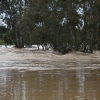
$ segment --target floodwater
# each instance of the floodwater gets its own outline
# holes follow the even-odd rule
[[[64,55],[60,55],[51,51],[47,51],[37,50],[33,48],[29,49],[29,48],[20,49],[10,48],[0,48],[0,100],[100,100],[100,52],[94,52],[94,54],[73,53],[68,54]]]

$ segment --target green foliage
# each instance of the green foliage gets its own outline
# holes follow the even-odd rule
[[[13,44],[12,33],[12,31],[2,26],[1,28],[0,26],[0,43],[2,44],[6,44],[4,45],[11,44],[9,45]]]
[[[22,1],[24,0],[11,0],[13,1],[9,3],[9,1],[2,0],[1,4],[5,5],[9,5],[5,9],[9,10],[6,13],[7,16],[5,17],[9,16],[6,21],[9,28],[10,29],[12,28],[13,37],[16,45],[18,47],[23,47],[23,45],[41,44],[46,45],[47,43],[51,44],[53,49],[63,54],[64,54],[70,51],[70,47],[72,49],[73,45],[75,50],[78,50],[78,48],[83,42],[84,46],[85,44],[84,51],[86,51],[86,46],[89,45],[90,47],[90,52],[93,52],[93,49],[100,49],[100,2],[99,0],[25,0],[25,2]],[[80,9],[82,10],[82,14],[79,14],[78,10]],[[5,34],[4,33],[3,38],[8,37],[7,34]],[[11,5],[12,3],[12,7],[11,9]]]
[[[3,40],[0,39],[0,45],[4,45],[5,44]]]
[[[72,10],[68,11],[67,12],[68,8],[66,8],[67,2],[57,1],[52,1],[54,2],[48,1],[48,2],[44,0],[40,0],[36,1],[32,0],[30,8],[25,12],[23,16],[19,17],[19,19],[17,25],[17,30],[18,30],[22,33],[23,39],[24,44],[46,44],[48,43],[52,45],[55,50],[57,45],[57,50],[63,53],[63,51],[62,49],[60,50],[61,45],[63,45],[62,48],[66,48],[66,44],[70,42],[72,40],[68,39],[73,35],[76,40],[75,34],[76,36],[76,32],[71,35],[70,31],[72,27],[73,29],[74,30],[72,31],[77,32],[75,26],[77,26],[79,21],[78,17],[80,16],[78,14],[75,9],[74,11],[71,7],[70,9]],[[69,15],[74,14],[72,15],[76,15],[75,17],[73,16],[68,16],[65,14],[69,13]],[[66,52],[68,52],[64,50],[64,54]],[[76,9],[74,5],[73,7]],[[72,11],[72,12],[69,11],[73,10]],[[76,41],[75,39],[74,43]],[[67,19],[69,20],[66,20]]]

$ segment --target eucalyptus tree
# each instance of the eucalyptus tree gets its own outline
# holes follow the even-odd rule
[[[22,47],[24,43],[28,45],[35,44],[45,44],[49,43],[52,45],[53,49],[58,51],[62,53],[64,53],[68,52],[68,47],[73,46],[75,50],[78,50],[78,44],[83,43],[85,48],[84,47],[84,52],[86,48],[86,44],[90,46],[90,52],[93,52],[93,45],[96,49],[100,49],[100,45],[99,43],[100,41],[99,36],[100,38],[99,32],[100,34],[100,11],[99,6],[100,2],[97,0],[61,0],[63,1],[59,0],[1,0],[0,3],[0,8],[1,6],[0,12],[5,13],[5,17],[4,19],[7,25],[8,29],[12,30],[12,36],[17,47]],[[82,14],[80,15],[78,11],[81,7],[82,11]],[[83,27],[82,25],[83,22]]]
[[[55,45],[56,45],[55,43],[57,43],[57,50],[59,50],[57,51],[62,50],[60,51],[65,53],[69,51],[68,48],[70,44],[70,48],[72,45],[76,51],[78,49],[77,44],[78,44],[77,39],[78,35],[78,31],[80,27],[79,26],[81,25],[80,16],[78,12],[77,11],[79,8],[79,1],[77,0],[66,0],[62,1],[58,0],[54,2],[55,7],[54,5],[52,8],[52,12],[54,17],[50,20],[54,19],[53,21],[54,23],[52,24],[58,27],[54,28],[54,30],[56,29],[55,33],[59,33],[57,34],[53,34],[56,36],[53,36],[58,38],[56,38],[57,42],[55,40],[54,44]],[[55,13],[55,17],[54,15]]]
[[[49,16],[46,15],[49,15],[48,12],[49,11],[46,0],[41,0],[43,1],[39,0],[40,1],[34,0],[30,0],[30,6],[28,9],[27,7],[25,13],[21,16],[20,16],[18,21],[17,26],[21,31],[23,35],[23,39],[24,43],[29,45],[30,43],[30,45],[34,43],[35,45],[35,43],[38,44],[47,44],[45,43],[50,40],[46,39],[49,38],[47,34],[50,32],[47,32],[48,28],[47,23],[50,23],[49,22],[49,21],[47,22],[47,20]]]
[[[0,9],[3,14],[4,12],[5,16],[3,19],[7,25],[7,28],[11,30],[12,30],[12,37],[14,41],[16,47],[17,45],[17,47],[21,44],[18,43],[18,39],[16,31],[16,28],[17,18],[24,13],[24,9],[27,8],[28,4],[29,4],[28,0],[23,0],[25,1],[21,0],[1,0],[0,3],[1,6],[2,4],[1,8],[2,6],[2,9]]]
[[[77,33],[80,22],[79,21],[79,15],[77,11],[78,7],[78,0],[72,0],[74,1],[66,0],[62,1],[58,0],[38,0],[30,0],[30,7],[26,9],[26,13],[23,14],[19,19],[18,24],[17,24],[20,29],[22,29],[22,31],[24,38],[23,38],[25,42],[27,41],[29,43],[45,43],[43,44],[50,43],[52,45],[53,49],[58,51],[62,53],[65,53],[69,51],[67,49],[68,45],[72,45],[76,47],[74,48],[77,49]],[[24,28],[21,28],[22,27]]]
[[[99,46],[98,37],[100,37],[98,34],[99,33],[98,29],[99,31],[99,7],[98,6],[100,3],[98,0],[81,0],[81,6],[83,10],[83,15],[82,16],[84,24],[83,26],[81,40],[83,42],[86,48],[86,45],[89,45],[90,47],[90,52],[93,53],[93,49],[96,48],[100,47]]]
[[[64,8],[67,10],[65,10],[66,14],[66,24],[67,30],[69,34],[69,37],[72,43],[72,44],[75,48],[75,50],[78,50],[78,43],[77,38],[78,40],[78,31],[79,31],[81,26],[81,22],[80,17],[81,17],[79,13],[78,14],[79,4],[79,0],[66,0],[66,3],[63,4],[65,4]]]
[[[94,20],[93,18],[95,26],[94,27],[95,34],[94,35],[94,44],[95,48],[93,49],[100,50],[100,1],[99,0],[95,0],[93,14],[94,16]]]

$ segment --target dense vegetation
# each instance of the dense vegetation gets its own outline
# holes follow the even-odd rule
[[[63,54],[64,54],[73,50],[77,51],[79,50],[83,52],[88,52],[92,53],[94,49],[95,50],[100,50],[100,2],[99,0],[23,0],[1,0],[0,3],[0,11],[1,13],[5,13],[4,21],[6,22],[7,26],[7,30],[11,30],[11,36],[14,42],[16,47],[21,48],[25,45],[40,44],[47,46],[46,45],[50,44],[53,49]]]
[[[12,35],[10,34],[12,34],[11,30],[9,30],[3,26],[1,26],[0,29],[0,45],[9,45],[7,44],[12,45],[13,43],[13,38],[11,37]]]

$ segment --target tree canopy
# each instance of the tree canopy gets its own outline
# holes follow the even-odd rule
[[[85,52],[93,52],[93,50],[100,50],[100,9],[99,4],[100,6],[100,1],[96,0],[23,0],[0,0],[0,5],[2,5],[2,9],[0,9],[0,11],[6,15],[4,19],[8,27],[8,28],[12,30],[12,36],[14,40],[15,45],[18,47],[23,47],[23,45],[41,44],[44,45],[50,44],[54,50],[64,54],[72,50],[78,51],[79,50]]]

